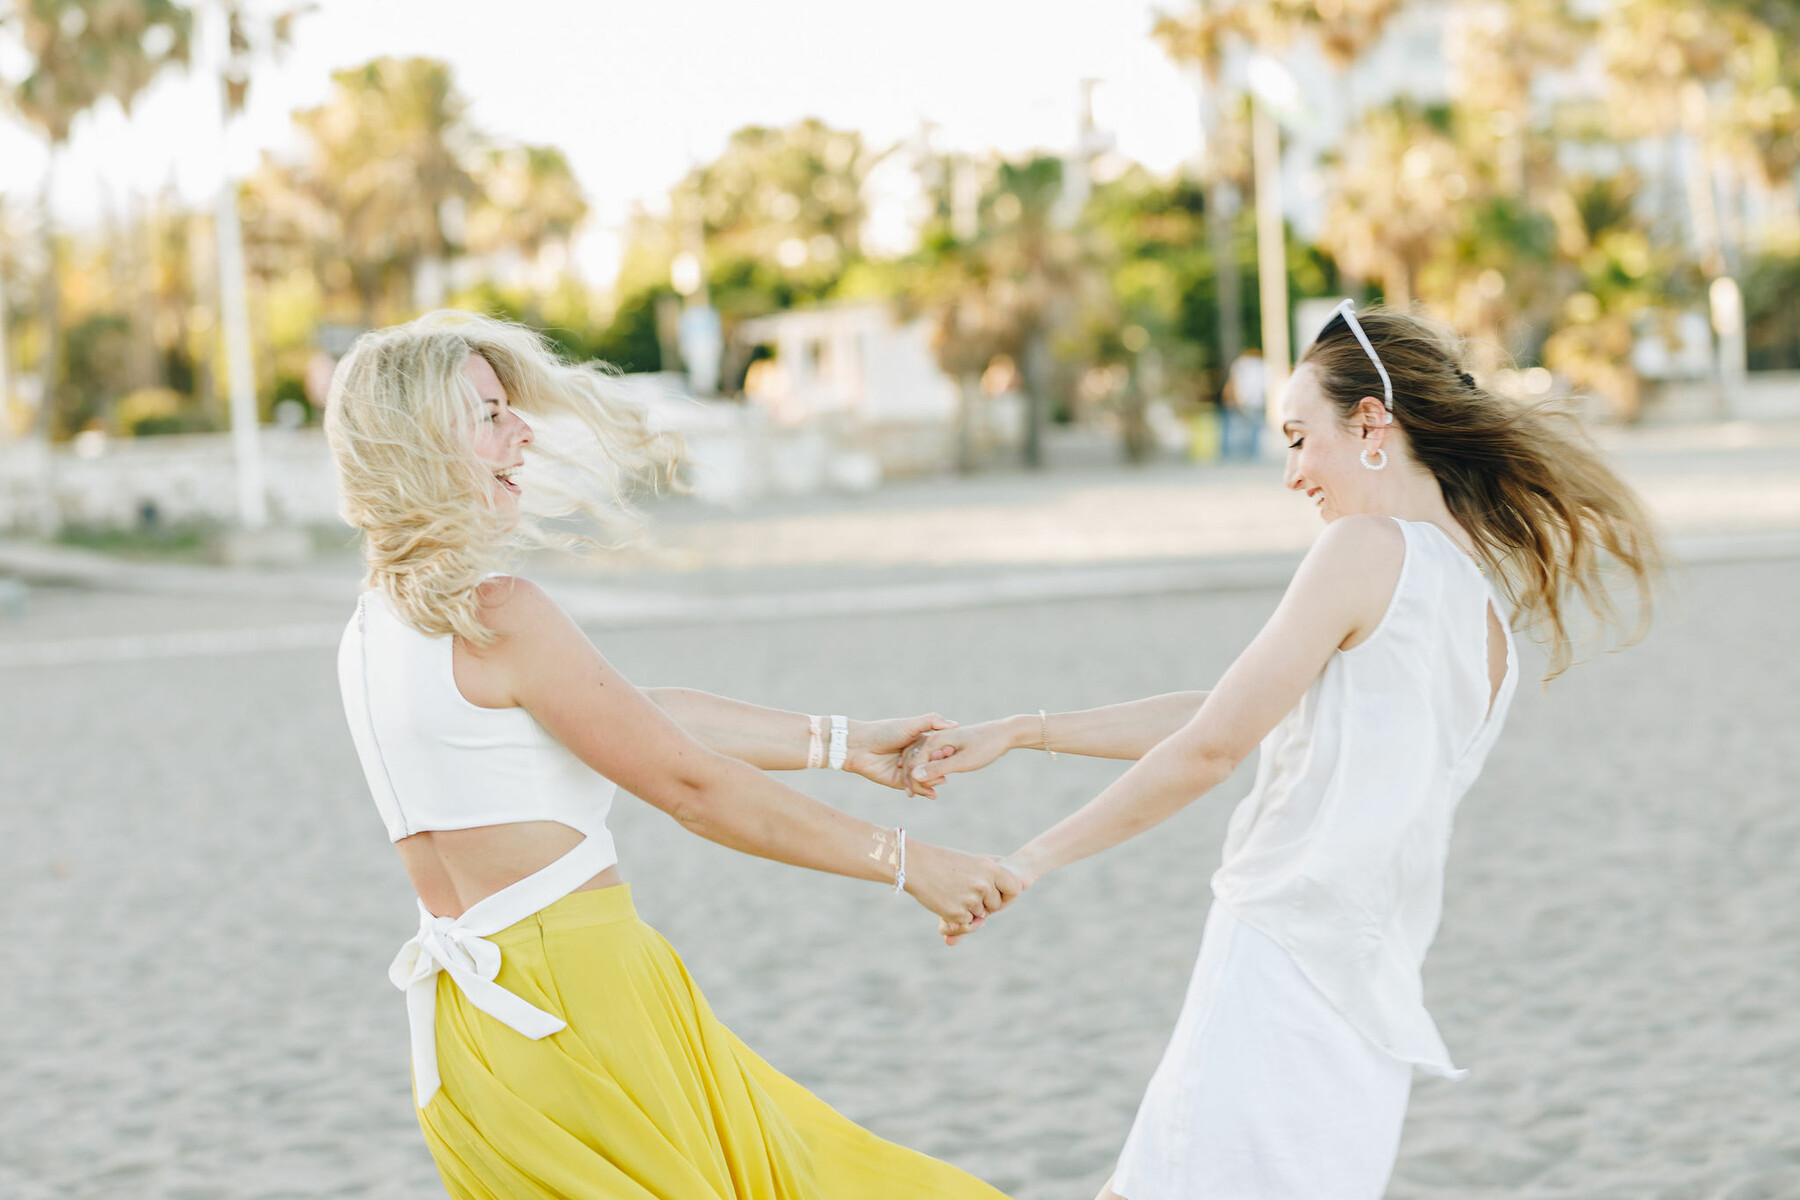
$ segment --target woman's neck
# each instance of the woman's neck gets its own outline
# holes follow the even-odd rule
[[[1449,509],[1438,480],[1425,468],[1414,465],[1393,479],[1389,491],[1380,500],[1379,515],[1395,517],[1405,521],[1435,524],[1455,536],[1461,526]]]

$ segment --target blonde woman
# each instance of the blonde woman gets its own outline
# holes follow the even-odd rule
[[[1145,1096],[1102,1200],[1375,1200],[1386,1192],[1414,1072],[1459,1076],[1422,999],[1421,964],[1438,925],[1452,816],[1500,733],[1520,670],[1506,619],[1515,614],[1547,635],[1552,676],[1570,662],[1570,594],[1610,621],[1602,558],[1636,582],[1642,615],[1658,564],[1657,540],[1634,493],[1603,463],[1569,418],[1488,392],[1465,370],[1462,345],[1446,329],[1398,312],[1358,315],[1347,301],[1304,356],[1282,396],[1288,487],[1310,499],[1326,524],[1272,617],[1209,693],[1179,693],[1083,712],[1026,715],[934,733],[919,747],[915,778],[929,784],[1020,747],[1138,760],[1113,786],[1006,860],[1024,884],[1152,828],[1222,782],[1261,744],[1257,781],[1232,815],[1197,963],[1173,1036]]]
[[[827,722],[676,688],[642,692],[622,677],[538,587],[496,572],[534,480],[574,498],[625,477],[670,466],[673,449],[618,397],[603,371],[563,363],[520,326],[443,312],[360,338],[335,373],[326,419],[346,518],[364,534],[369,583],[340,646],[339,673],[347,718],[371,792],[419,898],[420,928],[390,970],[408,1005],[418,1117],[449,1193],[456,1198],[627,1198],[642,1200],[998,1197],[999,1193],[955,1168],[875,1138],[763,1062],[717,1021],[671,947],[636,917],[605,819],[617,783],[702,836],[747,853],[903,889],[953,927],[977,925],[1021,890],[996,861],[914,842],[811,800],[761,773],[828,762],[898,785],[898,751],[943,721]],[[559,431],[538,443],[526,416]]]

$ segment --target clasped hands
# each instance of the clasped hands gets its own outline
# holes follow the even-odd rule
[[[909,794],[934,798],[950,774],[977,770],[1024,743],[1023,718],[1009,718],[963,727],[936,714],[917,717],[854,724],[845,769]],[[1022,893],[1036,877],[1018,853],[1010,858],[953,851],[922,842],[912,842],[906,867],[906,890],[939,917],[939,930],[950,946],[982,926],[988,918]]]

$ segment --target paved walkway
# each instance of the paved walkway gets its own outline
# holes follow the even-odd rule
[[[1320,528],[1311,506],[1281,487],[1279,465],[1206,467],[1096,468],[907,481],[861,496],[776,499],[737,514],[677,499],[649,505],[649,545],[599,559],[538,555],[524,567],[594,629],[851,614],[946,611],[993,603],[1193,592],[1279,585]],[[1800,425],[1721,425],[1611,432],[1607,446],[1672,535],[1678,555],[1692,563],[1782,558],[1800,554]],[[346,552],[291,570],[235,570],[118,559],[39,544],[0,541],[0,570],[33,581],[149,593],[348,603],[361,573],[345,533]],[[319,626],[315,640],[336,636]]]

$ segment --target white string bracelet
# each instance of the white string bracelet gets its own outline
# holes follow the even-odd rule
[[[806,765],[806,769],[816,769],[824,764],[824,746],[821,726],[822,718],[817,715],[808,715],[809,739]]]
[[[1047,717],[1045,709],[1039,709],[1042,747],[1054,763],[1058,758],[1058,753],[1051,748],[1048,734]]]
[[[845,769],[847,754],[847,718],[842,715],[832,715],[830,719],[831,727],[829,767],[834,770]]]
[[[904,890],[906,877],[906,833],[904,827],[895,827],[898,849],[898,857],[896,873],[893,888],[895,894],[902,894]]]

